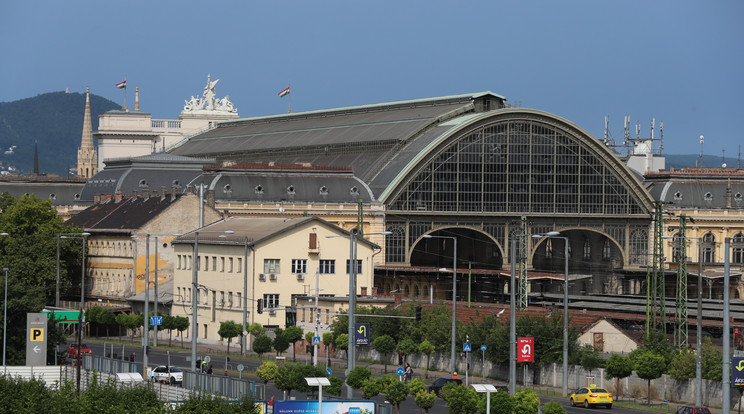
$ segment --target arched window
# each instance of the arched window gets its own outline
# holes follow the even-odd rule
[[[583,252],[583,260],[590,260],[591,258],[591,244],[589,239],[588,237],[584,239]]]
[[[386,249],[385,254],[387,262],[400,263],[406,261],[406,256],[405,229],[403,225],[391,225],[393,224],[387,226],[386,230],[391,232],[392,234],[386,236],[385,239]]]
[[[552,242],[551,238],[547,238],[545,242],[545,256],[548,260],[552,259],[553,255],[553,249]]]
[[[680,237],[679,233],[678,233],[673,236],[672,241],[672,261],[675,262],[679,262],[680,256],[683,252],[680,251]]]
[[[702,243],[703,245],[703,262],[709,264],[715,262],[716,244],[715,236],[711,233],[706,233],[703,237]]]
[[[603,243],[602,256],[602,260],[605,261],[610,261],[611,259],[611,243],[609,239],[605,239]]]
[[[632,230],[630,234],[629,245],[630,243],[629,262],[632,264],[644,265],[648,264],[648,233],[646,229],[637,228]]]
[[[732,263],[739,264],[744,264],[744,233],[738,232],[733,238],[732,242],[733,252]]]

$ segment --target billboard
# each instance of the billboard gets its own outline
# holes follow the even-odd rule
[[[323,401],[322,412],[329,414],[375,414],[375,401]],[[319,412],[318,407],[318,401],[282,400],[284,401],[275,401],[274,406],[274,414],[316,414]]]

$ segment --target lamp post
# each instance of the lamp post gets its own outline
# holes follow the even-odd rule
[[[559,236],[560,232],[549,232],[543,235],[533,235],[533,237],[538,239],[545,238],[564,239],[564,276],[563,331],[563,375],[562,394],[564,397],[568,395],[568,345],[569,341],[568,334],[568,320],[569,316],[568,305],[568,298],[569,282],[568,278],[569,266],[569,241],[568,237]]]
[[[450,236],[436,236],[427,234],[421,237],[428,238],[432,238],[449,239],[453,240],[453,282],[452,305],[451,340],[451,349],[450,370],[452,375],[456,371],[455,367],[456,329],[456,307],[457,299],[456,295],[457,283],[456,285],[457,277],[457,238]]]
[[[78,327],[77,338],[77,365],[76,369],[77,373],[76,385],[78,394],[80,392],[81,370],[82,355],[81,351],[82,335],[84,314],[85,298],[85,264],[86,242],[86,237],[90,235],[90,233],[84,232],[83,233],[71,234],[63,234],[58,237],[63,238],[78,238],[82,239],[82,261],[81,284],[81,292],[80,307]]]
[[[516,299],[515,295],[516,279],[516,246],[517,238],[511,239],[510,266],[510,324],[509,379],[509,388],[513,394],[516,392],[516,312],[516,307],[515,303]]]
[[[722,378],[722,392],[723,396],[722,409],[722,413],[730,413],[730,403],[731,405],[730,394],[731,389],[730,385],[731,377],[730,366],[731,362],[730,349],[730,295],[729,291],[730,273],[730,250],[732,238],[728,237],[724,239],[724,263],[723,298],[723,351]]]
[[[357,260],[357,237],[356,230],[352,229],[349,233],[350,248],[349,273],[349,303],[348,326],[347,359],[347,367],[345,373],[347,377],[354,368],[355,362],[355,321],[356,299],[356,282]],[[347,385],[347,399],[353,399],[353,389]],[[367,235],[389,235],[393,232],[385,231],[378,233],[371,233]],[[326,238],[334,238],[339,236],[327,235]]]

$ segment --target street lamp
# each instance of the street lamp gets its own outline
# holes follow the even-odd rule
[[[82,261],[81,284],[81,294],[79,318],[78,324],[77,345],[77,392],[80,392],[81,371],[82,354],[81,349],[85,299],[85,263],[86,241],[86,237],[91,235],[87,232],[81,232],[83,233],[67,234],[59,235],[59,238],[80,238],[82,241]]]
[[[424,238],[432,238],[449,239],[453,240],[453,282],[452,305],[451,342],[451,351],[450,370],[452,375],[456,371],[455,366],[455,357],[456,335],[456,307],[457,299],[456,295],[457,267],[457,238],[450,236],[436,236],[428,234],[421,236]]]
[[[355,321],[356,299],[356,282],[357,260],[357,234],[355,228],[348,232],[350,243],[349,278],[349,303],[348,326],[347,359],[347,368],[345,372],[347,377],[354,368],[355,362]],[[353,399],[353,389],[347,385],[347,399]],[[387,231],[377,233],[371,233],[367,235],[389,235],[393,232]],[[340,237],[341,236],[327,235],[326,238]]]
[[[549,232],[543,235],[534,235],[531,237],[538,239],[546,238],[563,239],[564,241],[564,249],[565,273],[564,284],[563,335],[563,376],[562,395],[565,397],[568,393],[568,319],[569,315],[568,310],[568,295],[569,283],[568,279],[569,259],[569,241],[568,237],[559,236],[560,232]]]
[[[730,413],[730,403],[731,405],[730,394],[731,389],[730,385],[731,377],[730,366],[731,362],[730,349],[730,292],[729,288],[730,276],[730,250],[732,238],[728,237],[724,239],[724,256],[723,313],[723,347],[722,384],[723,398],[722,413]]]

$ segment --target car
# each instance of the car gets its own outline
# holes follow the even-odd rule
[[[508,387],[507,385],[503,385],[493,384],[496,389],[496,392],[505,392],[508,394],[509,392]]]
[[[78,343],[76,342],[71,344],[70,344],[67,351],[69,357],[72,358],[77,358],[78,356]],[[81,354],[92,354],[92,352],[88,345],[86,343],[82,343],[80,344]]]
[[[458,378],[438,378],[435,382],[428,386],[427,391],[430,392],[435,392],[439,396],[441,391],[447,383],[455,383],[462,386],[462,379]]]
[[[569,401],[571,406],[583,405],[586,408],[598,406],[604,406],[611,409],[613,402],[613,396],[603,388],[599,388],[596,384],[590,384],[589,387],[581,388],[569,396]]]
[[[152,380],[156,382],[164,383],[168,383],[172,385],[179,384],[183,384],[183,372],[180,368],[171,366],[158,366],[153,369],[151,376]]]
[[[675,410],[675,414],[711,414],[711,412],[707,407],[699,406],[681,406],[676,412]]]

